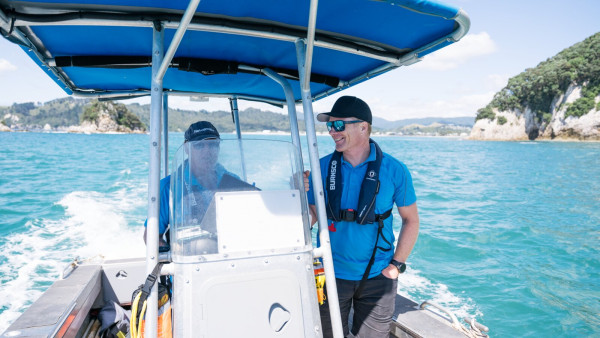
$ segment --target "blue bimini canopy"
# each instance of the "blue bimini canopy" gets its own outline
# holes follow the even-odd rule
[[[0,0],[0,32],[9,40],[20,45],[36,63],[69,94],[84,96],[129,97],[149,95],[151,80],[151,61],[153,27],[160,24],[164,29],[165,46],[169,45],[188,5],[184,0],[161,1],[157,0],[40,0],[22,1]],[[202,0],[197,8],[164,77],[163,88],[168,93],[194,94],[238,98],[285,104],[285,97],[280,85],[264,75],[263,69],[268,68],[288,79],[297,102],[301,97],[295,41],[307,38],[310,2],[294,0]],[[319,2],[316,23],[310,83],[312,97],[316,100],[398,67],[415,63],[423,56],[457,41],[466,34],[470,21],[463,11],[434,1],[418,0],[342,0]]]

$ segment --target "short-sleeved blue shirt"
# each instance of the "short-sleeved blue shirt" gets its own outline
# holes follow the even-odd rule
[[[160,189],[159,196],[160,194],[159,223],[159,234],[164,234],[166,231],[170,221],[170,207],[169,203],[171,186],[171,175],[169,175],[164,178],[160,180]],[[217,174],[217,179],[219,183],[225,173],[238,179],[238,176],[229,172],[221,165],[217,164],[216,170]],[[147,227],[147,219],[144,226]]]
[[[330,237],[336,278],[351,280],[361,280],[372,254],[373,248],[375,244],[378,227],[377,223],[361,225],[355,222],[335,222],[335,232],[330,232]],[[375,214],[382,214],[393,207],[394,203],[399,207],[409,206],[416,202],[416,197],[410,173],[405,165],[384,152],[380,170],[380,190],[376,197]],[[354,167],[342,158],[342,188],[341,209],[358,209],[358,202],[361,186],[367,170],[368,162],[376,160],[375,146],[371,144],[370,154],[366,161]],[[393,217],[391,216],[384,220],[382,235],[392,246],[390,251],[377,250],[375,260],[368,278],[372,278],[378,275],[389,265],[394,253],[395,237],[393,231]],[[326,183],[328,168],[332,153],[320,159],[323,185],[326,188]],[[309,204],[315,204],[312,186],[312,180],[308,196]],[[381,237],[378,242],[379,247],[387,248],[389,245]],[[332,220],[327,220],[330,225]]]

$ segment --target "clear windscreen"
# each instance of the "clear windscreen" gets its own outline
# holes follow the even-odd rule
[[[289,142],[269,140],[204,140],[184,143],[178,150],[175,156],[171,173],[171,253],[174,262],[194,262],[206,260],[224,259],[238,254],[257,255],[264,251],[283,250],[293,250],[311,244],[301,166],[295,147]]]

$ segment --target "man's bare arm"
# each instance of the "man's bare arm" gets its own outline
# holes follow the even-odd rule
[[[406,262],[415,245],[419,231],[419,218],[417,205],[415,201],[412,205],[404,207],[398,207],[399,213],[402,220],[402,228],[397,243],[395,252],[393,258],[397,261],[402,262]],[[394,279],[398,277],[399,273],[398,269],[394,265],[390,265],[381,272],[387,277]]]

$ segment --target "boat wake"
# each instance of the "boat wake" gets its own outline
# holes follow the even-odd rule
[[[145,247],[143,241],[141,228],[144,222],[146,201],[145,196],[146,188],[143,184],[133,185],[120,182],[112,192],[102,193],[91,191],[76,191],[68,194],[54,205],[64,208],[64,215],[59,219],[37,219],[27,222],[23,231],[11,235],[10,240],[0,248],[0,271],[1,281],[0,298],[5,300],[0,310],[0,332],[2,332],[57,279],[70,261],[77,257],[84,259],[100,255],[109,258],[141,257],[145,255]]]
[[[424,301],[428,300],[438,304],[453,312],[456,317],[460,320],[466,317],[475,317],[479,322],[483,315],[471,298],[465,298],[452,293],[445,284],[439,283],[435,283],[422,276],[420,271],[410,268],[398,279],[398,294],[410,299],[420,304]],[[430,307],[431,311],[436,311]]]

